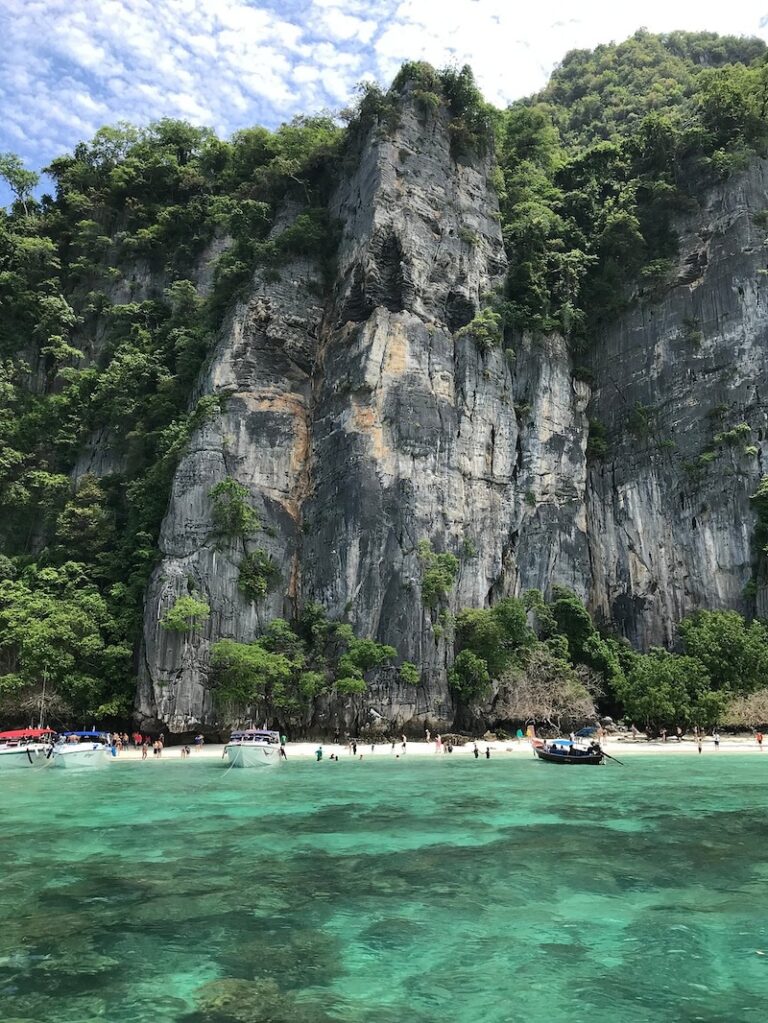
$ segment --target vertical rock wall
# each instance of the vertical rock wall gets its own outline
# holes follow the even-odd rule
[[[568,354],[560,338],[522,342],[517,353],[496,348],[484,352],[460,332],[503,280],[505,264],[495,192],[490,184],[491,157],[460,164],[451,156],[448,112],[424,116],[406,98],[398,129],[388,137],[374,131],[362,148],[357,168],[339,187],[330,208],[342,227],[336,279],[321,305],[316,297],[320,268],[302,263],[284,268],[279,283],[257,276],[248,299],[233,312],[200,390],[227,395],[224,411],[197,433],[177,472],[161,538],[162,560],[148,587],[138,709],[145,720],[161,720],[177,731],[216,721],[207,682],[210,641],[223,637],[249,641],[276,615],[290,613],[300,603],[316,599],[363,634],[391,644],[425,669],[421,687],[405,687],[384,679],[364,700],[400,721],[427,718],[447,723],[454,714],[445,676],[452,654],[449,625],[421,603],[418,543],[423,540],[461,560],[448,611],[484,604],[502,595],[561,581],[586,594],[588,563],[584,485],[587,387],[573,382]],[[261,605],[246,602],[236,583],[242,545],[223,545],[214,533],[209,489],[226,475],[247,486],[263,527],[248,543],[266,550],[280,564],[282,583]],[[200,637],[180,637],[161,629],[158,621],[179,595],[195,590],[211,604],[212,617]],[[352,714],[364,711],[360,701],[347,700]]]
[[[697,212],[680,224],[680,257],[676,280],[660,297],[642,296],[596,347],[593,369],[597,384],[590,414],[608,429],[608,454],[591,468],[588,489],[588,514],[592,569],[591,604],[603,616],[639,646],[674,642],[674,626],[684,614],[699,608],[733,608],[749,614],[755,603],[743,593],[751,579],[756,555],[752,542],[755,520],[749,499],[763,474],[768,424],[768,291],[766,231],[756,226],[752,216],[768,207],[768,170],[765,161],[756,161],[746,175],[711,192]]]

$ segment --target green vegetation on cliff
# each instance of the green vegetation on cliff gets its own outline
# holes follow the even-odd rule
[[[541,93],[512,105],[497,122],[497,151],[503,177],[499,190],[510,270],[503,307],[508,324],[520,330],[563,331],[576,347],[586,344],[626,303],[634,291],[663,287],[678,249],[672,222],[674,214],[688,209],[708,183],[744,168],[751,153],[764,153],[768,139],[768,65],[763,41],[678,32],[660,37],[641,30],[625,42],[569,53]]]
[[[48,168],[56,184],[56,196],[32,200],[27,179],[19,180],[19,201],[0,214],[0,565],[5,580],[0,598],[0,658],[4,716],[27,718],[47,675],[49,705],[63,717],[129,713],[135,686],[132,664],[140,634],[144,588],[157,556],[157,540],[174,470],[192,431],[220,411],[220,398],[208,395],[191,404],[190,395],[223,316],[259,261],[277,273],[282,259],[298,250],[326,256],[334,238],[324,206],[343,132],[329,118],[300,118],[272,133],[260,128],[244,130],[225,143],[207,130],[167,119],[142,130],[123,125],[105,129]],[[211,497],[217,528],[223,535],[257,528],[254,514],[223,479]],[[74,603],[81,625],[74,638],[69,614],[45,615],[46,637],[24,632],[23,622],[40,614],[55,591]],[[245,553],[242,587],[256,597],[273,584],[274,567],[258,551]],[[294,226],[267,240],[278,205],[290,199],[308,207]],[[232,240],[215,261],[212,286],[207,292],[198,279],[207,247],[224,237]],[[107,455],[97,477],[85,471],[93,448]],[[0,170],[9,181],[19,169],[3,161]],[[98,654],[97,643],[109,651],[108,660]]]
[[[219,711],[233,719],[246,714],[247,708],[257,706],[294,726],[301,725],[302,717],[312,698],[324,695],[356,695],[366,689],[365,674],[373,670],[392,667],[398,652],[391,646],[356,637],[348,624],[328,620],[323,607],[316,603],[309,603],[294,626],[281,619],[272,619],[263,637],[252,643],[238,643],[231,640],[221,640],[214,644],[212,657],[214,698]],[[414,666],[406,663],[399,668],[404,682],[415,685]]]

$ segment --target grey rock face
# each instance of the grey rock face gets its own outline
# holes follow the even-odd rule
[[[298,263],[286,269],[280,282],[255,282],[251,298],[234,310],[203,382],[202,393],[222,395],[224,408],[197,432],[177,470],[160,539],[163,559],[151,578],[147,593],[138,705],[145,719],[161,721],[177,732],[214,722],[215,716],[207,683],[210,644],[218,639],[253,640],[272,618],[292,613],[297,601],[298,559],[301,543],[301,506],[307,487],[311,377],[321,313],[312,293],[314,266]],[[210,490],[227,476],[246,485],[262,527],[244,543],[227,541],[216,534]],[[278,563],[282,585],[258,606],[245,599],[238,586],[239,566],[245,550],[262,549]],[[179,595],[195,591],[211,605],[211,615],[201,635],[181,635],[164,630],[158,623]]]
[[[352,623],[357,633],[389,643],[424,668],[421,687],[402,686],[387,672],[361,698],[319,702],[309,726],[333,719],[358,728],[371,707],[395,723],[448,725],[455,714],[445,676],[452,654],[452,614],[505,594],[562,580],[584,592],[588,569],[584,488],[587,388],[573,382],[565,345],[555,336],[537,344],[525,341],[514,359],[497,347],[483,354],[470,337],[457,335],[502,281],[506,266],[488,158],[461,165],[451,157],[447,113],[423,119],[408,102],[393,137],[370,137],[354,174],[340,185],[330,207],[342,228],[336,283],[321,309],[315,294],[320,268],[304,263],[285,267],[278,283],[255,278],[249,300],[234,310],[200,390],[228,395],[224,411],[194,437],[176,475],[161,539],[163,558],[148,587],[138,709],[141,715],[178,731],[217,721],[207,681],[210,643],[220,637],[253,640],[268,620],[313,599]],[[266,550],[280,564],[282,585],[258,607],[245,601],[236,584],[241,549],[217,549],[208,491],[226,475],[247,486],[264,528],[249,542]],[[442,613],[424,608],[420,595],[422,569],[416,547],[423,540],[460,558],[459,576]],[[212,616],[201,636],[180,638],[159,628],[159,620],[178,595],[196,589],[211,604]]]
[[[289,617],[311,600],[422,667],[421,686],[404,686],[393,670],[379,672],[362,697],[320,698],[308,712],[305,727],[359,730],[382,716],[391,728],[448,728],[457,714],[446,679],[453,651],[452,618],[462,607],[485,606],[503,596],[565,583],[640,645],[671,641],[673,623],[696,606],[746,607],[741,593],[751,574],[753,517],[748,500],[762,471],[766,313],[763,240],[749,214],[768,205],[762,162],[735,187],[720,188],[683,226],[679,280],[659,300],[641,296],[593,354],[594,391],[574,377],[571,357],[561,337],[522,338],[513,354],[495,346],[484,352],[462,331],[503,280],[505,261],[489,158],[458,164],[451,156],[446,112],[423,118],[407,100],[396,132],[370,135],[355,170],[340,184],[330,206],[342,229],[334,281],[322,291],[320,266],[301,260],[282,268],[278,282],[256,274],[248,298],[232,311],[198,392],[226,396],[222,411],[197,431],[178,469],[161,535],[162,560],[148,585],[137,709],[141,718],[177,731],[227,726],[214,707],[209,680],[210,645],[220,638],[253,641],[275,616]],[[227,475],[247,487],[262,527],[243,543],[226,544],[215,534],[209,490]],[[459,558],[457,581],[441,609],[424,607],[419,541]],[[280,568],[280,585],[257,605],[246,600],[237,583],[244,550],[268,552]],[[181,636],[163,630],[158,622],[177,597],[195,590],[211,605],[211,618],[200,634]],[[605,424],[609,445],[607,457],[587,465],[588,418]],[[706,444],[746,420],[750,436],[716,446],[716,458],[699,460]]]
[[[765,392],[768,367],[768,280],[764,273],[766,262],[765,231],[756,227],[751,216],[768,206],[768,166],[757,160],[745,176],[712,192],[697,213],[680,224],[680,262],[675,284],[655,302],[641,296],[627,315],[608,332],[596,350],[593,371],[598,382],[589,414],[608,428],[609,455],[590,469],[588,490],[588,517],[592,567],[591,604],[639,646],[673,642],[675,622],[697,608],[733,608],[750,613],[753,603],[743,595],[753,571],[754,516],[749,499],[762,476],[768,409]],[[750,431],[722,438],[743,422]]]

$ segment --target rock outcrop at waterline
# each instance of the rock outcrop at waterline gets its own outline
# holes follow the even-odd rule
[[[735,186],[723,186],[684,227],[679,278],[662,296],[639,297],[629,313],[607,333],[592,355],[591,387],[575,376],[572,356],[559,336],[518,339],[514,352],[495,344],[482,351],[465,328],[503,280],[505,261],[489,156],[459,163],[452,157],[447,110],[424,116],[406,96],[397,130],[365,139],[356,167],[339,185],[329,207],[342,229],[333,280],[312,260],[295,259],[275,274],[256,273],[247,297],[231,313],[198,391],[223,396],[222,411],[199,428],[178,468],[160,540],[162,559],[147,588],[138,705],[139,716],[179,731],[217,724],[208,681],[210,645],[218,639],[254,640],[268,621],[313,600],[422,667],[422,685],[406,686],[384,671],[363,697],[316,701],[306,727],[331,723],[358,729],[374,710],[398,726],[451,723],[456,712],[446,680],[453,649],[443,625],[462,607],[484,605],[508,594],[565,583],[642,645],[667,640],[672,623],[697,605],[741,607],[751,574],[753,518],[748,499],[761,473],[766,314],[763,240],[749,213],[768,205],[763,162]],[[262,527],[246,546],[269,554],[279,568],[281,584],[255,605],[238,589],[238,569],[246,544],[217,538],[209,492],[225,476],[247,486]],[[443,609],[429,609],[421,599],[420,540],[460,558],[457,580]],[[194,637],[164,631],[158,622],[179,595],[198,591],[211,606],[211,618]],[[716,458],[700,460],[706,446],[741,422],[749,422],[750,443],[720,443]],[[587,466],[589,419],[605,426],[608,453]]]

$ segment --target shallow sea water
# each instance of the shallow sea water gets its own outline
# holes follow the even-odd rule
[[[519,756],[476,761],[465,756],[288,763],[276,771],[231,771],[207,761],[120,764],[95,772],[20,772],[0,778],[0,1017],[5,1022],[87,1023],[100,1019],[125,1023],[408,1023],[588,1020],[592,1022],[764,1020],[768,984],[768,756],[636,757],[622,767],[570,769]]]

